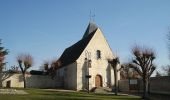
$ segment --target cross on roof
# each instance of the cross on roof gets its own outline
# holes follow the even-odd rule
[[[90,22],[93,21],[94,23],[95,14],[90,11]]]

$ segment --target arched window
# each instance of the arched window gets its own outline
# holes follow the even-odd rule
[[[99,50],[97,50],[97,59],[101,59],[101,51]]]

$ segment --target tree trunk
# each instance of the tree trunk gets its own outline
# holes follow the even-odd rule
[[[26,82],[25,73],[23,73],[23,78],[24,84],[24,88],[26,88]]]
[[[2,77],[2,73],[0,71],[0,87],[2,87],[2,81],[3,83]]]
[[[114,70],[114,75],[115,87],[115,95],[117,95],[118,91],[118,86],[117,73],[117,67],[115,67]]]
[[[150,78],[148,78],[148,93],[150,96]]]
[[[148,80],[145,78],[143,78],[143,99],[149,98],[148,97]]]
[[[0,78],[0,87],[2,87],[2,80]]]

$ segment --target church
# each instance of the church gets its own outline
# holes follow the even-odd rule
[[[64,88],[66,89],[77,90],[75,91],[82,90],[92,89],[95,87],[112,87],[114,84],[114,74],[113,70],[111,66],[108,62],[108,59],[112,59],[116,57],[113,53],[109,45],[100,28],[93,22],[89,22],[89,24],[82,38],[77,42],[69,47],[65,49],[63,53],[59,59],[61,66],[56,72],[58,77],[62,77],[63,81]],[[120,78],[120,74],[118,74],[118,81]]]
[[[59,59],[60,67],[56,70],[56,74],[54,79],[52,79],[50,75],[38,75],[30,74],[26,75],[27,85],[27,87],[32,88],[61,88],[73,90],[77,91],[82,90],[89,90],[100,87],[108,87],[112,88],[114,85],[114,72],[112,66],[108,63],[108,59],[113,59],[116,57],[112,51],[109,45],[100,28],[93,22],[89,22],[89,24],[82,38],[77,42],[69,47],[65,49],[63,53]],[[23,85],[22,74],[18,73],[13,74],[9,72],[7,73],[5,72],[0,74],[0,76],[3,76],[2,83],[2,87],[23,87]],[[120,78],[120,73],[118,73],[118,81]]]

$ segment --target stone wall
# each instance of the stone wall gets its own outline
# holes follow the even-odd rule
[[[125,92],[129,91],[129,80],[119,80],[118,83],[119,87],[119,91],[124,91]]]
[[[151,77],[150,81],[151,81],[150,87],[150,91],[152,92],[169,93],[170,91],[170,84],[169,86],[170,82],[170,76],[162,76],[160,77]],[[123,92],[127,91],[125,92],[129,91],[129,81],[127,80],[119,80],[119,90],[121,91],[125,91]],[[141,78],[139,81],[138,79],[139,85],[139,90],[142,91],[143,87],[142,80]]]
[[[28,88],[62,88],[63,86],[63,80],[58,78],[56,78],[52,79],[51,76],[45,75],[26,75],[26,83],[28,84],[26,84]],[[4,79],[3,77],[2,84],[1,83],[2,87],[7,87],[7,84],[10,80],[10,87],[17,87],[21,88],[24,87],[23,79],[22,78],[22,74],[8,74],[10,73],[6,74],[5,77],[3,74]],[[1,73],[1,77],[2,79],[2,75]]]
[[[150,89],[151,87],[151,92],[169,92],[170,94],[170,76],[164,76],[160,77],[155,77],[151,78],[151,86]]]
[[[72,63],[57,70],[57,72],[63,72],[62,78],[63,76],[64,82],[63,81],[64,84],[64,88],[66,89],[73,90],[77,90],[77,77],[76,79],[77,75],[77,63],[76,62]]]
[[[27,81],[27,87],[32,88],[62,88],[64,84],[63,85],[63,80],[58,78],[55,78],[55,76],[52,80],[52,77],[47,75],[28,75],[26,79]]]

